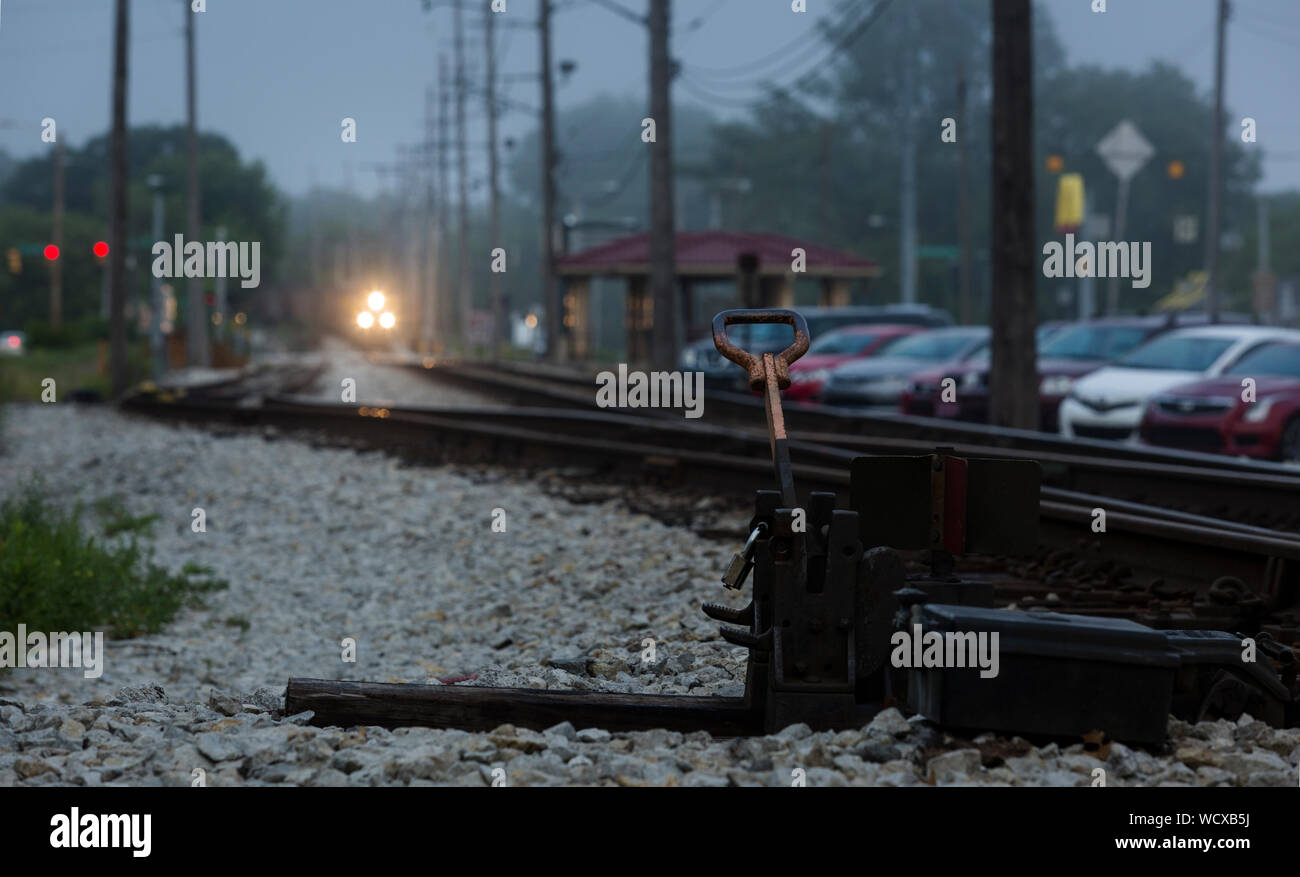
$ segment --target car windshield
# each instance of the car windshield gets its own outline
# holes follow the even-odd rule
[[[1137,326],[1096,326],[1082,325],[1063,330],[1045,343],[1040,350],[1040,355],[1044,357],[1067,359],[1089,359],[1110,360],[1122,355],[1137,347],[1147,337],[1148,329]]]
[[[1245,375],[1249,376],[1262,375],[1295,377],[1300,378],[1300,345],[1290,344],[1268,344],[1246,354],[1224,373],[1230,375]]]
[[[1237,339],[1221,337],[1165,335],[1137,348],[1119,360],[1118,365],[1133,368],[1202,372],[1207,370]]]
[[[789,344],[793,344],[793,330],[788,324],[774,323],[763,323],[759,324],[744,324],[737,326],[728,326],[727,331],[728,337],[734,342],[741,346],[762,344],[775,346],[783,341]]]
[[[891,356],[937,361],[951,359],[972,343],[977,337],[967,333],[954,333],[934,332],[913,335],[902,338],[889,345],[886,352]]]
[[[810,345],[808,353],[813,354],[855,354],[864,350],[877,340],[879,336],[875,334],[847,332],[833,332],[819,338]]]

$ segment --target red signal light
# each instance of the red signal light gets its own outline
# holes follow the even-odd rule
[[[93,252],[96,257],[102,258],[108,255],[109,251],[108,243],[101,241],[94,243]]]
[[[53,261],[58,259],[60,250],[56,245],[51,244],[44,247],[44,255],[47,260]]]

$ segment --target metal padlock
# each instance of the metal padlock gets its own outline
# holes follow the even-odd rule
[[[721,580],[728,589],[739,589],[748,575],[753,566],[753,556],[757,539],[766,533],[768,529],[766,523],[759,523],[750,534],[741,552],[734,555]]]

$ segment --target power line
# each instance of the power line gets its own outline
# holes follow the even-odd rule
[[[721,85],[725,88],[751,88],[762,85],[766,91],[785,90],[802,85],[810,77],[816,74],[837,54],[852,45],[874,25],[889,6],[892,0],[879,0],[869,13],[841,37],[808,69],[782,82],[773,82],[767,80]],[[703,100],[723,105],[749,107],[756,98],[744,99],[732,98],[712,92],[697,83],[682,77],[681,81],[684,87]],[[710,87],[717,85],[710,82]]]
[[[638,24],[644,26],[648,23],[646,18],[630,10],[611,0],[588,0],[588,1],[626,19]]]
[[[727,68],[714,68],[691,66],[690,70],[693,74],[702,75],[706,78],[728,79],[745,77],[757,70],[770,68],[774,62],[791,49],[810,40],[814,43],[818,41],[820,36],[815,27],[799,35],[776,49],[757,59]],[[851,13],[845,15],[846,19],[850,17]]]

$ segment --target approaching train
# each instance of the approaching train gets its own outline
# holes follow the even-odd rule
[[[376,289],[369,292],[366,298],[366,307],[356,315],[355,322],[359,342],[365,347],[387,348],[393,340],[393,330],[397,322],[394,313],[386,308],[387,300],[383,291]]]

